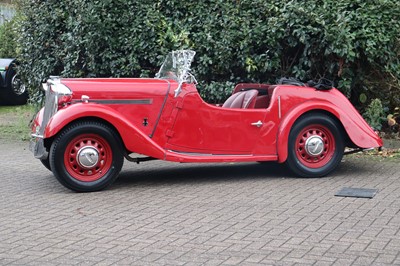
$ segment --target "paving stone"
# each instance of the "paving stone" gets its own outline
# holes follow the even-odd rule
[[[158,161],[147,162],[139,165],[126,162],[119,178],[108,190],[95,193],[74,193],[61,186],[50,172],[28,151],[26,142],[0,140],[0,265],[286,265],[400,265],[400,164],[396,162],[372,160],[354,157],[346,158],[337,171],[325,178],[314,179],[294,178],[283,165],[249,163],[219,164],[182,164]],[[372,199],[362,199],[335,197],[334,193],[343,187],[377,188],[379,193]]]

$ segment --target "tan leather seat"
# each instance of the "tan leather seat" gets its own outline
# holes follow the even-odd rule
[[[255,105],[258,92],[257,90],[248,90],[246,91],[240,91],[230,96],[224,103],[222,107],[227,108],[245,108],[243,109],[250,108],[254,108]]]

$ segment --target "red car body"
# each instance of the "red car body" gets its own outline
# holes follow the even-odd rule
[[[351,104],[337,89],[321,90],[308,86],[252,84],[238,84],[233,91],[233,95],[251,91],[255,93],[250,107],[231,108],[209,104],[203,101],[198,92],[194,82],[179,82],[179,80],[166,78],[145,79],[125,78],[92,78],[88,79],[53,79],[47,83],[47,95],[51,94],[55,87],[59,86],[73,93],[65,95],[58,93],[52,104],[56,106],[51,114],[46,114],[46,108],[51,108],[47,99],[46,106],[37,115],[32,126],[33,135],[32,149],[37,157],[50,169],[54,172],[59,181],[68,188],[79,191],[90,191],[102,189],[112,183],[118,173],[106,182],[100,182],[104,177],[106,171],[113,168],[115,153],[123,153],[127,159],[135,161],[144,160],[132,158],[129,154],[134,153],[144,155],[149,158],[178,162],[225,162],[268,161],[286,162],[291,156],[295,164],[301,162],[309,171],[293,171],[301,176],[323,176],[332,171],[339,163],[321,172],[317,169],[325,167],[331,157],[342,154],[344,146],[362,149],[382,146],[382,141]],[[107,128],[115,137],[116,148],[107,144],[108,140],[102,133],[90,132],[90,126],[94,123]],[[75,148],[62,136],[77,128],[72,125],[79,123],[89,130],[76,133],[79,148]],[[301,134],[291,137],[294,125],[307,116],[313,121]],[[329,131],[330,125],[324,125],[324,119],[334,124],[340,134],[342,146],[338,146],[337,136]],[[55,142],[64,144],[62,151],[58,151]],[[103,155],[101,149],[107,146]],[[290,147],[290,137],[294,144]],[[89,160],[93,153],[93,163]],[[296,151],[291,155],[291,149]],[[62,168],[59,172],[56,168]]]

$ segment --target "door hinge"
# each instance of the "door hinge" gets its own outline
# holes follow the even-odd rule
[[[166,132],[166,136],[170,138],[172,138],[174,134],[174,131],[172,130],[167,130]]]
[[[183,101],[182,100],[178,100],[176,104],[176,108],[181,109],[183,108]]]

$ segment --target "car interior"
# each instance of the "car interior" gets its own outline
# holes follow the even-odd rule
[[[273,91],[276,86],[274,85],[245,83],[241,83],[236,85],[231,96],[226,100],[222,106],[224,108],[237,108],[250,109],[254,108],[259,109],[268,108]]]

